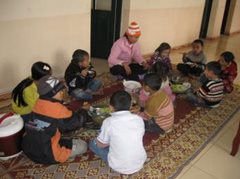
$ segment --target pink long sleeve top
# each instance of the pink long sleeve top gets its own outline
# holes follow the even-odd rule
[[[144,61],[144,60],[141,54],[139,43],[137,42],[133,44],[130,44],[125,36],[123,36],[114,43],[112,47],[111,52],[108,59],[109,67],[111,67],[115,65],[122,65],[122,63],[131,63],[134,61],[140,64]]]

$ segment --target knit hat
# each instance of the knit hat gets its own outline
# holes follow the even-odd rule
[[[65,86],[63,82],[62,82],[57,78],[53,76],[52,76],[49,75],[45,76],[38,81],[38,92],[40,96],[47,97],[51,98],[52,97],[58,93],[60,91],[65,88]]]
[[[127,35],[138,37],[142,34],[141,33],[139,25],[137,22],[131,22],[129,26],[128,27],[127,31],[126,32]]]

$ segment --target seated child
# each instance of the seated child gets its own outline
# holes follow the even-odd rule
[[[146,102],[145,104],[144,111],[139,115],[144,118],[145,122],[145,130],[151,132],[156,132],[162,134],[171,130],[174,122],[174,109],[173,104],[171,100],[167,94],[161,90],[160,91],[161,84],[161,80],[158,75],[154,74],[148,74],[144,76],[143,86],[144,90],[150,94],[149,98]]]
[[[235,58],[232,52],[227,51],[223,53],[222,53],[220,57],[219,62],[221,64],[222,68],[222,72],[221,77],[223,81],[224,87],[224,91],[228,93],[230,93],[232,92],[234,87],[233,88],[233,83],[235,79],[237,76],[237,64],[234,59]]]
[[[89,145],[90,150],[91,150],[103,160],[108,163],[111,168],[116,171],[123,174],[131,174],[136,172],[140,170],[143,166],[147,156],[143,145],[144,125],[142,118],[135,114],[132,114],[129,110],[131,106],[131,96],[127,92],[123,91],[117,91],[111,96],[110,103],[110,107],[113,112],[110,117],[104,120],[100,133],[97,138],[91,141]]]
[[[203,46],[204,44],[202,40],[198,39],[196,40],[194,40],[192,44],[192,50],[189,52],[183,55],[183,63],[179,63],[177,66],[177,69],[184,75],[189,76],[187,75],[197,76],[197,77],[201,75],[204,70],[206,61],[207,60],[205,55],[203,51]]]
[[[86,51],[79,49],[78,49],[73,53],[71,62],[67,68],[65,72],[65,78],[68,88],[70,96],[71,95],[75,98],[79,100],[91,100],[93,96],[94,93],[100,89],[101,85],[102,85],[100,80],[94,79],[96,75],[96,71],[95,73],[93,66],[90,63],[89,59],[89,55]]]
[[[40,96],[33,108],[32,113],[22,116],[25,122],[25,134],[23,135],[22,146],[23,151],[29,158],[35,162],[45,164],[63,163],[69,158],[81,154],[85,153],[87,149],[87,145],[85,141],[78,139],[62,138],[62,133],[71,131],[76,130],[83,126],[88,119],[86,110],[81,109],[75,112],[71,111],[66,107],[62,104],[63,96],[63,90],[65,87],[64,83],[52,76],[45,76],[39,80],[38,85],[38,92]]]
[[[170,51],[171,51],[171,47],[168,43],[164,42],[160,44],[160,45],[155,51],[153,55],[148,63],[152,66],[156,63],[156,62],[161,61],[167,65],[170,71],[171,69],[172,71],[172,66],[171,61],[169,57]]]
[[[220,63],[215,61],[210,61],[212,62],[207,63],[206,68],[204,72],[205,75],[208,80],[204,83],[202,85],[196,92],[189,92],[187,95],[187,99],[195,105],[210,107],[217,107],[221,101],[223,97],[223,90],[224,88],[222,79],[220,78],[219,77],[221,73],[221,67]]]
[[[31,70],[31,77],[29,77],[20,82],[13,90],[12,92],[12,96],[11,105],[14,112],[21,115],[30,113],[31,112],[34,105],[39,96],[38,91],[37,93],[37,88],[36,84],[39,79],[46,75],[50,75],[51,73],[51,67],[47,63],[41,62],[40,61],[33,64]]]
[[[168,68],[167,64],[161,61],[159,61],[155,63],[152,68],[152,72],[153,74],[157,74],[159,78],[160,78],[162,82],[161,83],[161,87],[160,89],[166,93],[172,101],[174,101],[176,97],[175,94],[173,94],[171,89],[168,76],[169,72],[169,68]],[[149,96],[149,92],[146,92],[143,87],[140,91],[139,99],[141,108],[142,107],[144,107],[145,102],[148,100]]]

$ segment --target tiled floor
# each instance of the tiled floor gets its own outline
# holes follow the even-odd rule
[[[232,119],[219,133],[206,147],[190,164],[186,166],[177,178],[180,179],[240,179],[240,150],[236,157],[229,155],[231,148],[232,141],[237,131],[237,129],[240,119],[240,110]],[[229,37],[223,35],[219,40],[211,41],[205,41],[205,45],[204,49],[207,56],[209,60],[216,60],[223,51],[232,51],[235,55],[238,66],[240,69],[240,34]],[[98,73],[105,72],[108,68],[106,60],[98,59],[93,59],[93,64],[96,68]],[[180,62],[182,52],[188,51],[189,48],[173,51],[171,54],[172,63],[176,63]],[[240,84],[240,75],[239,74],[235,83]]]

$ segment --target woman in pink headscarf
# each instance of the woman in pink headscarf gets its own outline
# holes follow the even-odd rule
[[[117,40],[113,45],[108,60],[109,65],[111,74],[115,75],[121,78],[135,80],[139,80],[139,76],[143,75],[147,70],[148,69],[148,65],[143,58],[141,54],[139,43],[137,42],[141,34],[141,32],[138,23],[134,22],[132,22],[129,26],[124,36]]]

